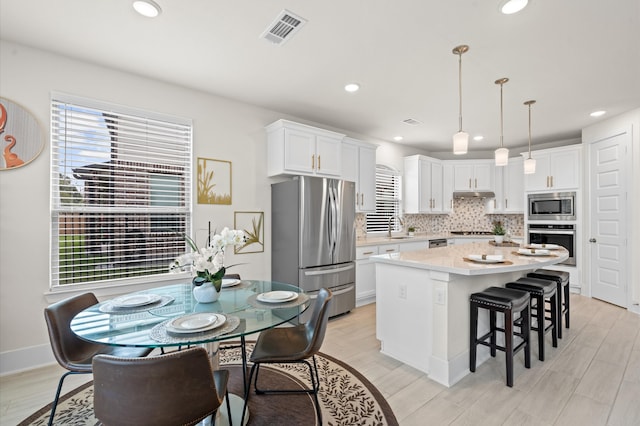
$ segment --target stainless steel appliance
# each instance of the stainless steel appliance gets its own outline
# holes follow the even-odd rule
[[[567,220],[576,220],[575,209],[575,204],[576,192],[558,192],[554,193],[528,194],[528,220],[546,220],[550,221]]]
[[[355,307],[355,183],[333,179],[312,177],[297,177],[292,180],[272,184],[272,280],[297,285],[314,298],[317,291],[323,287],[331,289],[334,296],[331,308],[330,316],[346,313]]]
[[[447,245],[447,239],[445,238],[441,238],[443,239],[432,239],[428,241],[428,246],[431,250],[431,248],[446,247]]]
[[[529,243],[536,244],[555,244],[565,247],[569,252],[569,258],[560,264],[572,265],[575,266],[576,264],[575,254],[576,250],[576,234],[575,225],[571,224],[562,224],[555,223],[551,224],[528,224]]]

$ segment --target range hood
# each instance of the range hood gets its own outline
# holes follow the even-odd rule
[[[463,198],[495,198],[495,193],[491,191],[456,191],[453,193],[453,197],[458,199]]]

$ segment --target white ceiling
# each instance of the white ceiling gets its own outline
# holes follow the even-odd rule
[[[458,57],[451,52],[454,46],[467,43],[471,50],[463,56],[463,128],[472,135],[485,135],[484,141],[470,143],[470,152],[491,151],[499,146],[500,129],[498,77],[511,79],[504,87],[504,144],[519,149],[527,144],[527,109],[522,102],[536,98],[532,111],[533,146],[580,137],[581,128],[640,106],[640,0],[530,0],[529,6],[519,14],[507,16],[498,13],[499,0],[304,0],[156,0],[164,12],[156,19],[143,18],[133,11],[130,0],[0,0],[0,38],[268,108],[318,123],[391,142],[394,135],[403,135],[405,143],[434,152],[450,152],[452,134],[458,130]],[[290,41],[278,46],[258,37],[284,8],[309,21]],[[362,89],[352,95],[342,90],[346,82],[358,82]],[[590,118],[589,113],[600,108],[609,112],[601,119]],[[412,127],[401,122],[411,117],[422,124]]]

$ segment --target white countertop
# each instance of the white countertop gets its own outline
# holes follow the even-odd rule
[[[507,272],[513,272],[541,268],[561,262],[568,258],[568,252],[565,248],[549,251],[553,256],[528,256],[515,254],[519,247],[498,247],[490,245],[488,241],[484,243],[471,243],[431,249],[378,255],[370,257],[372,261],[416,268],[450,273],[462,275],[483,275]],[[506,262],[491,264],[479,263],[462,260],[471,254],[502,255]]]
[[[358,238],[356,241],[356,247],[389,244],[399,244],[417,241],[427,241],[437,239],[479,239],[494,240],[494,235],[480,235],[466,234],[468,235],[453,234],[446,232],[447,233],[434,234],[418,233],[414,236],[409,237],[409,236],[401,234],[395,234],[390,238],[386,236],[369,236],[362,238]],[[523,236],[512,236],[511,238],[515,240],[522,240]]]

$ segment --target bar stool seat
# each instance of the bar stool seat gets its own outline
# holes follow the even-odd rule
[[[539,360],[544,362],[545,356],[545,335],[550,332],[552,336],[552,343],[553,347],[557,347],[557,300],[556,285],[555,281],[526,277],[522,277],[516,281],[505,284],[506,288],[516,289],[528,292],[531,297],[531,317],[537,320],[535,324],[531,324],[530,329],[538,332],[538,338]],[[550,302],[550,317],[546,317],[546,301]],[[546,320],[550,320],[548,326]]]
[[[527,277],[536,278],[556,281],[557,285],[558,305],[558,325],[557,330],[558,338],[562,338],[563,328],[562,323],[564,315],[564,322],[566,329],[570,328],[570,273],[565,271],[552,270],[548,269],[539,269],[531,273],[527,273]]]
[[[529,342],[530,328],[530,294],[524,291],[499,287],[489,287],[483,291],[470,294],[470,372],[476,372],[477,345],[489,346],[492,358],[496,356],[496,349],[505,352],[506,374],[506,383],[508,387],[513,387],[513,355],[524,349],[525,367],[530,369],[530,346]],[[481,337],[477,338],[478,326],[478,308],[489,310],[490,326],[490,331]],[[499,312],[504,314],[504,328],[497,327],[495,315]],[[505,346],[497,345],[497,332],[504,333]],[[514,336],[518,337],[523,340],[514,347]],[[517,324],[514,317],[517,313],[521,314]],[[520,328],[520,332],[514,331],[514,326]]]

